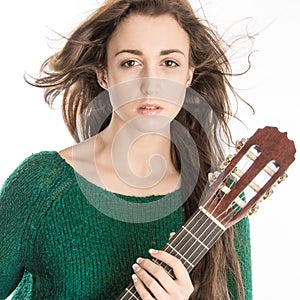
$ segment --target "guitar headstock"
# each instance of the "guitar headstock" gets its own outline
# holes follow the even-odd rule
[[[270,196],[273,187],[280,183],[287,177],[286,171],[295,158],[296,149],[293,141],[289,140],[286,133],[279,132],[276,127],[266,127],[256,131],[252,137],[247,140],[243,140],[236,145],[238,151],[236,155],[228,158],[224,163],[222,172],[216,176],[210,174],[211,185],[205,194],[203,203],[206,210],[227,228],[232,226],[246,216],[251,214],[256,211],[258,203]]]

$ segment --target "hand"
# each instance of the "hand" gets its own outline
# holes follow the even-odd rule
[[[173,299],[180,300],[187,300],[192,293],[194,288],[187,270],[178,258],[164,251],[160,251],[151,249],[149,252],[153,257],[165,263],[172,268],[176,279],[174,279],[165,271],[163,267],[156,264],[156,263],[149,259],[138,258],[136,263],[132,266],[135,273],[132,277],[134,282],[135,287],[142,300],[151,300],[155,299],[160,300],[169,300]]]

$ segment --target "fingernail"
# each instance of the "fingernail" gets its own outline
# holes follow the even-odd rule
[[[171,232],[169,238],[169,240],[171,240],[175,234],[175,232]]]
[[[132,265],[133,270],[136,272],[138,272],[140,270],[140,266],[139,265],[135,263],[135,264]]]
[[[151,254],[155,254],[158,253],[158,250],[153,249],[149,249],[149,253]]]
[[[137,276],[134,274],[132,274],[132,279],[134,283],[137,282]]]
[[[136,263],[140,264],[143,260],[144,259],[140,257],[136,259]]]

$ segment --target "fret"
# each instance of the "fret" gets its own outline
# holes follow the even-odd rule
[[[224,231],[226,230],[226,227],[211,214],[203,207],[201,206],[199,206],[199,210],[203,212],[206,215],[217,225]]]
[[[220,228],[219,224],[217,224],[204,212],[199,210],[185,225],[181,227],[181,228],[171,241],[172,247],[176,249],[181,255],[185,259],[183,259],[177,255],[167,245],[164,250],[172,254],[181,260],[189,272],[193,269],[192,265],[196,266],[201,259],[212,246],[216,241],[224,232],[224,230]],[[188,265],[184,262],[187,260],[190,261]]]
[[[175,249],[185,256],[185,258],[190,257],[188,253],[196,250],[202,250],[208,251],[215,242],[224,231],[211,219],[206,214],[199,210],[196,215],[188,222],[183,226],[173,238],[170,243]],[[173,254],[167,246],[163,249]]]
[[[197,237],[189,230],[184,226],[181,227],[189,234],[200,244],[205,248],[208,250],[209,250],[209,247],[205,244]]]
[[[171,277],[174,279],[176,279],[175,274],[174,276],[173,270],[170,266],[163,262],[157,259],[153,258],[152,261],[161,266],[170,276]],[[169,253],[174,254],[172,255],[176,256],[175,253],[170,252],[172,251],[166,251]]]
[[[194,265],[184,256],[169,243],[166,244],[168,248],[169,246],[177,255],[174,255],[177,257],[180,259],[182,259],[186,262],[192,267],[194,267]],[[178,255],[179,255],[179,257],[177,256]]]
[[[131,284],[127,286],[127,287],[124,291],[117,299],[120,300],[132,300],[141,299],[136,290],[133,284]]]
[[[202,242],[206,244],[209,249],[211,248],[216,241],[220,236],[220,235],[224,233],[224,230],[223,230],[212,221],[207,221],[205,225],[207,225],[202,227],[204,228],[193,228],[193,231],[192,231],[195,236],[199,236],[197,237],[202,240]]]
[[[223,230],[222,230],[218,227],[214,227],[210,234],[206,235],[204,241],[207,241],[206,244],[209,248],[207,249],[197,242],[194,243],[186,254],[187,255],[188,255],[190,261],[195,265],[197,265],[203,257],[224,232]],[[199,232],[194,233],[198,235]],[[195,241],[194,237],[193,240]]]
[[[176,235],[172,238],[170,242],[169,242],[172,246],[174,248],[185,256],[186,256],[185,253],[188,253],[193,243],[193,241],[190,235],[185,231],[187,230],[190,232],[194,232],[196,228],[201,227],[201,229],[208,225],[206,216],[202,214],[200,215],[199,212],[197,217],[199,222],[193,221],[188,222],[183,228],[183,225]],[[176,256],[176,253],[172,252],[171,249],[166,246],[162,249]]]
[[[131,298],[127,298],[130,299],[140,299],[138,294],[136,295],[135,296],[136,291],[134,290],[132,293],[131,289],[127,288],[126,289],[127,293],[130,294]]]

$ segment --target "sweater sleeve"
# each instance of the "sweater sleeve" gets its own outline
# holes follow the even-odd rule
[[[23,161],[7,179],[3,185],[0,194],[0,285],[0,299],[5,299],[12,293],[20,281],[26,268],[25,263],[31,260],[30,255],[33,245],[34,236],[36,225],[32,220],[32,215],[36,213],[39,194],[40,186],[42,182],[42,174],[37,169],[33,155]]]

